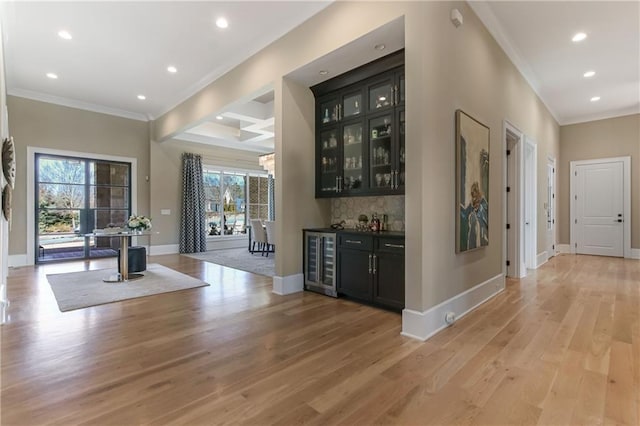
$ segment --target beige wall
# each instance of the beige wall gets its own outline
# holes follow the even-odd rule
[[[640,248],[640,114],[564,126],[560,127],[560,160],[558,164],[559,180],[558,203],[559,243],[570,244],[570,209],[569,205],[570,187],[570,162],[574,161],[613,157],[631,156],[631,226],[632,230],[631,243],[631,248]]]
[[[539,172],[545,168],[547,155],[558,156],[559,128],[553,118],[465,2],[336,2],[186,101],[154,123],[154,133],[159,140],[169,137],[192,123],[211,115],[233,101],[269,85],[275,86],[276,144],[277,167],[284,172],[276,177],[277,216],[281,224],[278,236],[284,255],[277,257],[276,275],[289,275],[302,272],[302,226],[327,225],[329,213],[325,205],[313,199],[312,100],[305,88],[297,87],[283,78],[293,71],[398,17],[405,16],[405,69],[407,85],[407,152],[406,221],[407,249],[406,272],[406,299],[408,308],[422,311],[502,273],[503,199],[502,129],[505,118],[538,143]],[[461,255],[455,255],[455,227],[454,112],[459,107],[491,128],[490,209],[490,247]],[[456,7],[464,14],[464,25],[456,29],[449,20],[450,9]],[[539,253],[546,245],[545,228],[540,225],[538,235]],[[546,175],[538,173],[538,187],[542,188]],[[283,210],[289,199],[297,209]],[[539,222],[543,224],[544,212],[539,211]],[[326,30],[340,27],[340,32]]]
[[[152,245],[179,245],[179,229],[181,217],[180,213],[182,200],[182,172],[181,157],[184,152],[194,153],[202,155],[203,165],[218,166],[246,170],[265,171],[258,164],[259,153],[222,148],[175,140],[170,140],[162,143],[152,142],[150,154],[151,162],[150,196],[151,200],[150,214],[153,220],[154,230],[160,233],[153,237]],[[160,215],[161,209],[170,209],[171,215]]]
[[[27,146],[85,153],[132,157],[137,159],[137,179],[138,185],[137,214],[149,215],[149,184],[145,178],[150,175],[149,164],[149,125],[145,122],[128,119],[20,98],[8,96],[8,104],[11,132],[15,140],[17,155],[17,181],[13,199],[14,214],[20,218],[33,213],[27,212],[27,192],[34,189],[26,187],[27,177]],[[27,237],[26,220],[15,220],[12,224],[9,240],[9,255],[25,254],[27,250]]]

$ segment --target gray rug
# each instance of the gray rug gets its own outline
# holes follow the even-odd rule
[[[205,261],[228,267],[258,274],[273,277],[275,274],[274,257],[274,253],[270,253],[268,257],[262,256],[258,253],[253,254],[248,252],[247,248],[235,248],[231,249],[213,250],[202,253],[184,254],[186,256]]]
[[[107,269],[56,274],[48,274],[47,278],[51,286],[61,312],[130,299],[210,285],[209,284],[173,270],[158,264],[149,264],[143,278],[121,283],[107,283],[102,280],[117,271],[113,269]]]

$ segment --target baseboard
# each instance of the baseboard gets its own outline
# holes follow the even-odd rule
[[[570,254],[571,252],[571,248],[570,244],[557,244],[557,252],[560,254]]]
[[[640,249],[631,248],[631,259],[640,259]]]
[[[543,252],[537,255],[536,264],[536,269],[538,268],[548,261],[549,258],[548,253],[547,251],[543,251]]]
[[[36,263],[33,259],[29,264],[27,254],[20,254],[18,255],[9,255],[8,258],[7,263],[9,267],[20,267],[24,266],[33,265]]]
[[[153,245],[149,247],[149,255],[157,255],[174,254],[179,253],[179,245],[177,244],[171,244],[169,245]]]
[[[401,334],[405,336],[424,341],[448,326],[445,320],[445,315],[450,312],[454,312],[456,320],[462,317],[477,307],[504,290],[505,286],[505,278],[502,273],[496,276],[423,312],[416,311],[408,309],[404,309],[402,313],[402,324],[403,328]]]
[[[283,277],[277,276],[273,276],[273,293],[280,295],[285,295],[303,291],[304,276],[301,272],[300,274],[291,275]]]

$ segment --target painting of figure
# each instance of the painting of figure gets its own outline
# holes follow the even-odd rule
[[[460,110],[456,110],[456,201],[457,207],[456,230],[456,252],[460,253],[488,246],[489,240],[489,128]]]

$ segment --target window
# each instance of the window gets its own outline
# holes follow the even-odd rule
[[[215,168],[204,168],[203,175],[208,232],[209,236],[234,235],[246,234],[247,212],[246,198],[248,174],[244,172],[240,172]]]
[[[249,209],[248,213],[249,219],[255,219],[268,220],[268,177],[265,175],[249,176]]]

